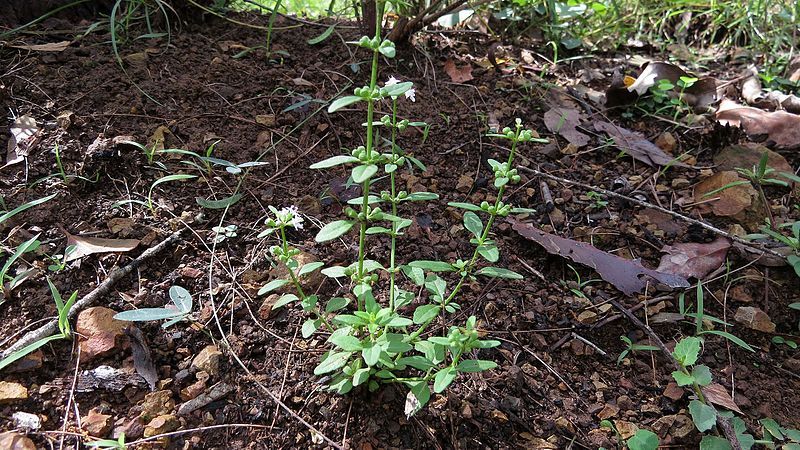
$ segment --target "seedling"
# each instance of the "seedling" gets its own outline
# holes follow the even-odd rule
[[[75,251],[77,245],[70,245],[64,250],[64,254],[57,254],[52,256],[48,256],[51,262],[48,266],[48,270],[52,272],[57,273],[65,269],[67,261],[68,256]]]
[[[13,290],[33,273],[36,271],[32,268],[12,276],[8,273],[14,263],[26,253],[32,252],[38,249],[41,243],[38,241],[39,233],[35,236],[19,245],[15,251],[5,262],[0,271],[0,283],[2,283],[2,299],[0,299],[0,304],[8,298]]]
[[[138,200],[126,200],[115,202],[112,207],[120,207],[127,204],[138,204],[147,207],[153,213],[155,213],[155,208],[152,200],[152,196],[154,188],[159,185],[167,182],[185,180],[197,178],[197,175],[183,174],[172,174],[160,178],[153,182],[149,189],[146,202]]]
[[[591,279],[582,281],[580,274],[572,265],[568,264],[566,265],[571,269],[575,276],[576,280],[574,286],[578,287],[570,287],[570,283],[564,280],[560,280],[562,285],[562,286],[566,287],[575,295],[580,298],[589,299],[583,291],[583,289],[593,283],[600,281],[602,280],[597,279]]]
[[[115,314],[114,318],[118,320],[129,321],[148,321],[167,320],[161,327],[166,328],[186,319],[190,319],[193,303],[191,294],[184,288],[180,286],[174,285],[169,290],[169,294],[172,304],[161,308],[143,308],[129,311],[125,311]]]
[[[603,209],[608,205],[608,201],[603,197],[603,195],[594,191],[590,191],[585,195],[593,202],[590,208],[597,209]]]
[[[749,239],[761,239],[770,237],[786,245],[792,249],[794,253],[787,256],[787,261],[793,268],[798,277],[800,277],[800,220],[795,222],[782,224],[778,226],[778,230],[776,230],[768,226],[762,226],[761,230],[763,234],[751,234],[746,237]],[[778,231],[783,228],[790,228],[791,235],[787,236]]]
[[[78,292],[75,290],[65,304],[60,294],[54,285],[48,277],[47,281],[58,312],[58,322],[59,334],[57,334],[43,338],[17,351],[0,361],[0,370],[33,352],[52,341],[63,339],[71,339],[72,335],[69,323],[68,316],[69,311],[76,301]]]
[[[220,243],[226,240],[226,239],[236,237],[237,235],[236,230],[239,228],[235,225],[228,225],[224,227],[220,226],[216,226],[211,229],[216,233],[213,240],[214,243]]]
[[[86,443],[85,444],[86,446],[95,448],[108,449],[126,450],[127,446],[125,440],[125,433],[121,432],[117,440],[106,439],[102,439]]]
[[[798,343],[792,340],[784,338],[783,336],[773,336],[771,340],[774,344],[779,345],[783,344],[787,346],[792,349],[797,349],[798,347]]]
[[[704,289],[702,283],[698,281],[696,289],[696,299],[695,312],[690,312],[691,308],[686,308],[685,295],[685,291],[679,295],[678,302],[679,314],[683,316],[688,320],[694,322],[695,328],[695,336],[709,335],[715,335],[720,336],[749,351],[756,352],[753,348],[739,337],[725,331],[712,329],[707,329],[706,325],[704,321],[729,327],[733,326],[732,325],[706,313],[704,309]]]
[[[620,354],[617,360],[617,364],[620,364],[625,358],[629,354],[638,351],[656,351],[660,349],[655,346],[650,345],[634,344],[631,339],[625,336],[620,336],[620,339],[626,344],[626,348]]]

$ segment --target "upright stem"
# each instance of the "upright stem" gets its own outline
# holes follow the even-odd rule
[[[396,252],[397,226],[397,222],[391,221],[392,229],[390,247],[390,273],[389,304],[389,309],[393,311],[394,309],[395,288]],[[391,139],[392,163],[396,162],[397,108],[397,99],[393,97],[392,108],[392,124]],[[396,168],[390,174],[390,185],[392,204],[392,215],[396,217],[398,212],[396,194],[396,184],[395,180]]]

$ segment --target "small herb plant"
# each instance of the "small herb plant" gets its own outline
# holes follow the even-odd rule
[[[631,339],[625,336],[620,336],[620,339],[625,343],[626,347],[620,354],[617,360],[617,364],[619,364],[626,358],[628,354],[638,351],[656,351],[660,349],[655,346],[649,345],[637,344],[633,343]]]
[[[793,253],[787,256],[787,261],[793,268],[798,277],[800,277],[800,220],[795,222],[782,224],[778,226],[778,230],[772,229],[771,227],[762,225],[761,230],[763,234],[753,234],[746,236],[750,239],[758,239],[771,238],[786,245],[792,249]],[[787,236],[780,232],[779,229],[790,228],[791,235]]]
[[[610,420],[604,420],[599,423],[602,428],[607,428],[613,431],[619,441],[624,441],[629,450],[656,450],[659,445],[659,439],[657,435],[651,431],[644,429],[637,429],[634,435],[625,441],[616,426]],[[600,449],[602,450],[605,448],[601,447]]]
[[[327,341],[330,347],[314,370],[315,375],[330,375],[329,389],[342,394],[363,385],[374,391],[384,384],[403,384],[409,389],[405,411],[408,416],[415,414],[429,401],[432,392],[441,393],[462,373],[480,372],[496,367],[496,362],[478,358],[475,351],[498,346],[500,341],[480,339],[476,317],[469,317],[462,326],[449,325],[441,335],[432,327],[437,319],[460,309],[457,299],[464,284],[478,276],[519,279],[523,276],[509,270],[492,266],[478,267],[481,259],[493,264],[499,260],[499,249],[489,235],[495,220],[516,211],[502,200],[508,186],[521,180],[513,167],[518,145],[536,140],[517,118],[516,126],[491,135],[510,141],[511,147],[507,161],[488,160],[494,172],[494,186],[498,190],[496,200],[478,205],[467,203],[448,203],[452,207],[464,209],[464,227],[473,236],[470,241],[475,247],[470,258],[453,262],[422,260],[402,264],[398,262],[397,239],[413,221],[400,215],[400,209],[408,202],[438,199],[438,195],[427,192],[410,193],[397,188],[397,171],[405,165],[422,165],[398,146],[398,136],[408,128],[425,124],[397,118],[398,99],[416,100],[412,83],[390,78],[381,88],[378,84],[378,64],[380,55],[393,59],[396,51],[393,42],[382,39],[380,34],[384,3],[378,2],[375,38],[363,37],[354,44],[372,52],[372,67],[369,85],[355,89],[354,94],[337,99],[328,108],[329,113],[363,101],[367,106],[365,145],[313,164],[312,169],[327,169],[347,164],[352,165],[351,179],[362,186],[362,196],[351,200],[345,211],[347,218],[329,223],[320,229],[314,240],[321,243],[342,237],[355,228],[358,236],[358,252],[355,261],[348,265],[323,268],[323,262],[313,262],[300,266],[296,257],[301,251],[289,245],[287,230],[301,228],[302,221],[296,208],[271,208],[262,237],[277,235],[279,243],[270,248],[271,255],[288,269],[288,277],[271,281],[261,288],[260,295],[290,286],[294,292],[280,295],[273,308],[296,302],[311,316],[302,326],[302,336],[307,338],[320,329],[330,333]],[[326,277],[349,280],[350,294],[324,301],[316,294],[305,292],[299,278],[319,269]],[[368,257],[370,239],[377,235],[388,237],[389,254],[386,266]],[[391,114],[375,120],[376,103],[387,100],[391,102]],[[384,191],[374,192],[381,167],[389,184]],[[456,274],[458,281],[449,287],[443,273]],[[417,286],[416,292],[404,289],[406,279]],[[387,275],[387,282],[378,282],[381,271]],[[387,137],[379,137],[380,130],[386,130]],[[485,224],[478,214],[489,216]]]
[[[588,300],[588,298],[583,291],[583,289],[593,283],[597,282],[602,280],[596,279],[582,280],[580,274],[571,264],[567,264],[574,274],[576,280],[573,282],[569,282],[565,280],[560,280],[561,284],[565,287],[569,289],[575,296]]]
[[[94,448],[106,449],[127,450],[127,445],[125,441],[125,433],[121,432],[117,440],[109,439],[101,439],[94,441],[85,443],[86,446]]]
[[[125,321],[146,321],[167,320],[162,326],[162,328],[167,328],[185,319],[191,319],[193,300],[191,295],[185,288],[175,285],[169,289],[169,294],[172,304],[161,308],[142,308],[134,310],[120,312],[114,315],[114,319]]]
[[[590,207],[597,210],[605,208],[608,204],[608,202],[603,195],[594,191],[589,191],[586,195],[592,203]]]
[[[215,234],[213,240],[214,243],[221,243],[227,239],[237,237],[237,225],[232,224],[223,227],[221,226],[216,226],[211,229]]]
[[[77,246],[73,244],[66,247],[63,254],[58,254],[50,256],[47,256],[51,263],[48,266],[48,270],[52,272],[57,273],[65,269],[67,261],[68,256],[76,250]]]
[[[20,349],[0,361],[0,370],[33,352],[50,342],[62,339],[72,339],[72,334],[68,318],[69,311],[77,300],[78,291],[74,291],[66,302],[63,301],[61,296],[54,284],[53,284],[49,278],[47,280],[52,296],[57,308],[59,333],[40,339],[27,346]]]

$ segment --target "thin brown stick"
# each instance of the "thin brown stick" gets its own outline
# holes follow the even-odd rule
[[[172,234],[155,246],[146,250],[126,266],[112,270],[104,281],[93,290],[74,304],[68,313],[68,319],[71,320],[75,318],[78,312],[91,305],[110,292],[112,287],[120,280],[134,271],[146,261],[179,239],[182,229]],[[42,326],[26,334],[0,354],[0,358],[5,358],[14,352],[41,339],[52,335],[58,332],[58,324],[57,319],[53,319]]]

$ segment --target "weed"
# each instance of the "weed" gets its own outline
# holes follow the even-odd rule
[[[0,296],[0,305],[4,302],[15,288],[32,274],[37,270],[32,268],[17,274],[14,276],[9,275],[9,271],[14,263],[26,253],[32,252],[38,249],[41,243],[38,241],[39,233],[30,239],[20,244],[15,251],[5,262],[0,271],[0,283],[2,283],[2,296]]]
[[[634,344],[631,339],[625,336],[620,336],[620,339],[626,344],[626,348],[620,354],[617,360],[617,364],[619,364],[624,360],[627,355],[636,351],[656,351],[660,349],[655,346],[638,344]]]
[[[33,352],[50,342],[57,340],[64,339],[68,340],[72,338],[72,334],[68,318],[69,311],[77,300],[78,291],[74,291],[70,297],[65,303],[57,289],[48,277],[47,281],[58,312],[58,325],[59,333],[41,339],[11,354],[0,361],[0,370]]]
[[[146,202],[139,200],[126,200],[115,202],[112,206],[116,208],[128,204],[138,204],[146,207],[153,213],[155,213],[155,207],[152,198],[153,190],[159,185],[167,182],[194,179],[198,177],[196,175],[184,174],[172,174],[159,178],[152,183],[149,189]]]
[[[589,206],[593,209],[599,210],[604,208],[608,205],[608,201],[604,197],[603,195],[594,191],[589,191],[586,195],[593,203]]]
[[[47,257],[51,262],[48,266],[48,270],[52,272],[57,273],[65,269],[67,261],[68,256],[75,251],[77,245],[68,245],[65,249],[63,254],[49,255]]]
[[[184,288],[175,284],[169,290],[169,294],[172,304],[161,308],[142,308],[134,310],[125,311],[115,314],[114,318],[118,320],[127,321],[145,321],[168,320],[161,327],[166,328],[179,322],[186,319],[191,319],[191,315],[193,304],[193,300],[191,294]]]
[[[94,448],[109,449],[124,450],[128,449],[125,440],[125,433],[121,432],[117,440],[106,439],[102,439],[90,442],[85,443],[86,446]]]
[[[593,283],[597,282],[602,280],[596,279],[582,280],[579,272],[571,265],[567,263],[567,266],[571,269],[575,276],[576,282],[569,282],[565,280],[560,280],[561,284],[565,287],[569,289],[574,295],[580,298],[589,299],[583,291],[583,289]]]
[[[213,241],[215,243],[223,243],[226,239],[233,238],[237,236],[236,232],[238,227],[232,224],[224,227],[220,226],[216,226],[211,229],[215,233]]]

